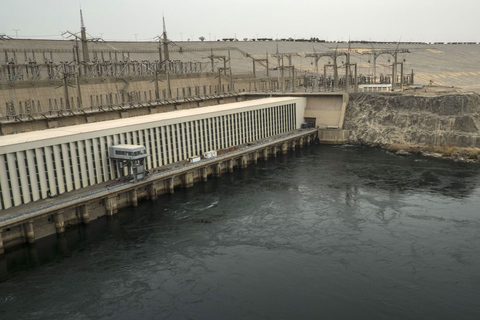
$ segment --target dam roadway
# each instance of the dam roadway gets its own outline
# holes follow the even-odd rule
[[[33,243],[38,239],[55,233],[59,234],[65,232],[65,227],[80,223],[87,223],[104,215],[113,215],[121,208],[129,206],[137,206],[139,198],[155,200],[160,193],[174,193],[174,187],[191,187],[194,182],[207,181],[209,175],[217,177],[226,172],[233,172],[234,167],[244,168],[251,164],[256,164],[258,159],[265,159],[276,156],[278,152],[284,154],[289,150],[313,143],[317,138],[317,129],[302,129],[289,133],[240,146],[238,150],[232,151],[210,159],[203,159],[197,163],[187,163],[183,161],[169,165],[161,171],[154,171],[143,180],[135,183],[131,182],[111,181],[70,192],[54,197],[0,211],[0,235],[4,234],[0,239],[0,253],[4,252],[5,247],[14,246],[24,242]]]

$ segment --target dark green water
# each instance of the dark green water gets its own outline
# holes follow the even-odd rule
[[[24,248],[7,254],[0,264],[0,319],[341,319],[480,319],[480,166],[416,157],[400,157],[384,151],[359,147],[312,146],[209,181],[171,195],[162,196],[155,202],[143,202],[136,208],[125,209],[111,219],[102,219],[85,227],[69,230],[63,238],[40,241],[32,248]]]

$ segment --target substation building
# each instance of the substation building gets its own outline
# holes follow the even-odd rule
[[[276,97],[177,111],[50,129],[39,131],[0,136],[0,210],[51,197],[97,184],[128,177],[133,169],[133,180],[140,179],[150,170],[201,155],[208,151],[225,149],[257,141],[298,129],[304,121],[304,114],[307,99],[300,97]]]

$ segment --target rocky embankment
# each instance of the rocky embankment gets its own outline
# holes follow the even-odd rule
[[[400,93],[355,93],[350,95],[346,111],[344,128],[351,131],[349,139],[350,143],[377,146],[403,153],[416,152],[439,157],[445,157],[467,161],[480,161],[480,97],[477,93],[451,94],[431,96]]]

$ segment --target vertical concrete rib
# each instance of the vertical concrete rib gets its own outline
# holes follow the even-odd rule
[[[26,160],[24,151],[18,151],[20,152],[16,152],[17,163],[19,176],[19,181],[23,200],[22,203],[27,203],[31,201],[29,186],[29,183],[27,175],[28,171],[26,166],[25,164]]]
[[[8,208],[12,206],[12,200],[7,179],[8,175],[7,174],[7,167],[5,161],[5,157],[4,155],[0,155],[0,192],[1,190],[0,196],[2,201],[0,201],[0,210],[1,208],[5,209]],[[3,202],[3,207],[2,205]]]
[[[92,144],[91,139],[87,139],[86,141],[85,139],[85,147],[86,159],[87,159],[86,163],[88,174],[88,178],[89,184],[87,185],[91,185],[95,184],[95,174],[93,158],[92,151]]]
[[[69,145],[71,157],[72,164],[73,178],[73,187],[76,191],[77,190],[81,188],[81,181],[79,169],[78,156],[78,152],[77,143],[75,142],[70,142]]]
[[[166,126],[162,126],[161,129],[161,135],[162,151],[162,155],[161,162],[162,160],[162,165],[168,164],[168,152],[167,154],[168,141],[166,133],[167,130],[168,132],[168,128]]]
[[[48,190],[47,178],[46,165],[44,160],[45,148],[38,148],[34,150],[36,155],[37,169],[39,174],[40,186],[40,198],[44,199],[45,198],[47,197],[47,188]]]
[[[102,181],[106,181],[109,180],[108,163],[109,159],[108,158],[108,152],[106,146],[105,147],[106,141],[106,137],[99,137],[99,143],[100,159],[102,175],[103,178]]]
[[[89,157],[85,154],[86,146],[86,141],[78,141],[78,150],[80,165],[80,169],[81,181],[82,187],[85,187],[89,185],[88,180],[89,182],[89,169],[88,171],[89,166],[88,161],[84,161]]]
[[[100,142],[100,138],[93,138],[92,141],[94,153],[93,155],[94,157],[95,165],[96,171],[95,169],[96,175],[96,183],[100,183],[103,182],[102,169],[101,158],[102,156],[100,152],[100,145],[99,147]]]
[[[156,146],[157,152],[156,156],[157,162],[156,166],[158,167],[162,166],[163,162],[162,155],[163,154],[162,149],[163,141],[161,141],[160,136],[160,132],[162,128],[163,127],[157,127],[156,129],[155,127],[156,143],[157,144]]]
[[[168,159],[166,163],[167,164],[169,164],[173,162],[172,149],[172,139],[171,135],[172,129],[172,125],[169,125],[165,127],[166,133],[166,142],[167,152],[165,156],[166,159]]]
[[[35,154],[35,150],[33,149],[29,149],[31,150],[26,150],[27,163],[28,167],[28,174],[30,179],[31,193],[31,200],[34,201],[40,199],[39,182],[38,183],[37,173],[38,169],[37,164],[35,160],[36,159]]]
[[[11,191],[12,193],[13,202],[14,206],[20,205],[21,203],[21,198],[19,182],[18,180],[16,166],[16,157],[14,153],[10,153],[8,154],[7,155],[7,160],[8,172],[10,176]]]
[[[60,148],[62,148],[58,145],[54,145],[53,148],[53,158],[55,167],[56,177],[55,181],[56,183],[56,187],[58,190],[58,194],[63,194],[65,191],[65,187],[64,176],[62,168],[63,163],[61,157],[60,152]]]
[[[62,165],[64,169],[65,188],[66,190],[64,191],[69,191],[73,190],[73,185],[71,169],[70,162],[69,154],[68,150],[69,148],[67,143],[63,143],[60,147],[61,148],[62,160]]]

